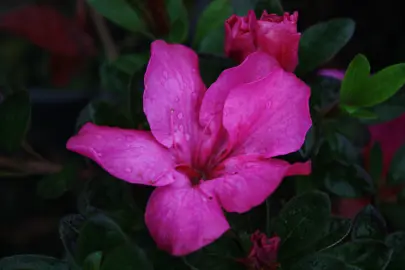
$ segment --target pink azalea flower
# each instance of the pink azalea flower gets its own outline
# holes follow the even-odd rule
[[[310,88],[292,74],[284,71],[273,58],[259,52],[251,54],[241,65],[224,71],[215,83],[206,89],[199,75],[198,58],[193,51],[182,45],[171,45],[159,40],[152,43],[151,56],[145,76],[144,109],[152,132],[97,126],[88,122],[67,144],[67,148],[92,159],[112,175],[131,183],[157,186],[150,197],[146,209],[145,220],[150,233],[160,248],[174,255],[185,255],[213,242],[230,228],[222,210],[243,213],[260,204],[276,189],[286,174],[308,172],[307,166],[293,165],[273,157],[297,151],[304,142],[305,135],[311,124],[309,104]]]
[[[228,56],[235,59],[236,61],[241,62],[251,53],[258,50],[263,51],[275,58],[285,70],[292,72],[296,67],[298,63],[298,50],[300,35],[297,30],[298,11],[292,14],[286,13],[282,16],[272,14],[268,14],[265,10],[258,21],[253,11],[249,11],[248,15],[244,17],[233,15],[225,22],[226,37],[225,40],[225,51]]]
[[[403,115],[393,120],[383,123],[369,126],[369,130],[371,135],[371,139],[369,145],[364,149],[363,156],[365,161],[366,169],[370,166],[369,162],[370,156],[370,150],[375,143],[379,143],[381,147],[383,155],[383,167],[378,195],[383,201],[395,201],[398,193],[400,192],[401,188],[397,187],[390,187],[385,185],[386,178],[390,164],[396,152],[405,142],[405,113]],[[346,198],[337,200],[336,213],[345,217],[352,218],[367,205],[371,203],[371,198],[367,197],[362,198]],[[333,69],[324,69],[319,72],[320,75],[332,77],[341,80],[344,78],[345,71]]]
[[[264,269],[271,270],[275,270],[280,265],[277,261],[278,251],[281,240],[278,236],[273,237],[269,238],[264,234],[258,231],[251,235],[251,241],[253,245],[247,258],[240,260],[243,263],[249,268],[247,269],[256,270],[260,270]]]

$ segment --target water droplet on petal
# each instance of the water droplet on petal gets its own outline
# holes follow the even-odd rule
[[[182,125],[181,125],[178,127],[180,132],[182,132],[184,130],[184,126]]]
[[[185,134],[185,138],[187,142],[188,141],[190,140],[190,135],[189,134]]]
[[[183,117],[183,113],[180,113],[177,115],[178,119],[182,119]]]
[[[102,153],[98,152],[96,153],[98,157],[102,157],[104,155]]]
[[[128,167],[128,168],[125,169],[125,172],[130,173],[132,172],[132,169]]]
[[[102,136],[100,135],[96,135],[97,140],[98,139],[102,139]]]
[[[266,108],[270,108],[272,104],[271,100],[270,102],[269,100],[266,104]]]
[[[181,101],[180,100],[179,97],[176,97],[175,100],[177,102]]]

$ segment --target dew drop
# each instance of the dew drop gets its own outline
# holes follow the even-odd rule
[[[178,127],[180,132],[182,132],[184,130],[184,126],[182,125],[181,125]]]
[[[272,104],[271,100],[270,102],[269,100],[266,104],[266,108],[270,108]]]
[[[183,113],[180,113],[177,115],[178,119],[182,119],[183,117]]]
[[[180,100],[179,97],[176,97],[175,100],[177,102],[181,101]]]
[[[102,157],[104,155],[102,154],[103,153],[97,152],[97,156],[100,157]]]
[[[185,138],[187,142],[188,141],[190,140],[190,135],[189,134],[185,134]]]
[[[128,168],[125,169],[125,172],[130,173],[132,172],[132,169],[128,167]]]
[[[97,140],[98,139],[102,139],[102,136],[100,135],[96,135]]]

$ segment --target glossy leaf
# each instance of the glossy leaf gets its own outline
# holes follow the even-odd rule
[[[360,107],[369,107],[383,102],[395,94],[405,83],[405,64],[398,64],[387,67],[371,76],[370,75],[370,65],[367,59],[364,55],[358,54],[352,61],[346,71],[342,84],[340,94],[341,105],[347,112],[355,112]]]
[[[279,256],[280,260],[283,260],[297,254],[297,253],[302,251],[322,237],[322,234],[328,230],[330,213],[331,207],[329,197],[324,193],[317,191],[311,191],[295,197],[288,202],[281,211],[278,217],[276,218],[274,227],[276,235],[280,237],[282,241],[280,245]]]
[[[101,265],[102,255],[103,255],[101,251],[96,251],[96,252],[89,254],[86,258],[84,262],[84,266],[83,269],[86,270],[99,270]]]
[[[350,219],[347,219],[335,217],[331,218],[328,231],[323,235],[321,239],[318,240],[315,245],[315,250],[318,251],[327,250],[325,249],[331,248],[336,245],[343,241],[350,232],[352,224]]]
[[[381,215],[372,205],[368,205],[359,212],[355,218],[353,222],[353,226],[351,234],[351,237],[353,240],[358,239],[370,239],[383,240],[387,232],[387,227],[386,223],[384,219]]]
[[[118,25],[131,31],[136,32],[143,33],[147,33],[147,27],[141,16],[139,12],[130,5],[128,1],[124,0],[116,0],[112,1],[106,0],[87,0],[88,3],[99,13]]]
[[[232,15],[233,11],[230,1],[226,0],[213,0],[206,8],[200,16],[198,21],[195,35],[193,43],[193,48],[200,48],[202,42],[211,32],[219,29],[223,29],[225,20]]]
[[[167,41],[175,43],[182,43],[186,40],[188,33],[189,28],[189,24],[187,10],[183,2],[178,0],[166,0],[166,7],[170,20],[170,32]]]
[[[321,254],[316,254],[304,258],[302,259],[292,266],[291,270],[343,270],[347,270],[351,269],[345,264],[345,262],[337,258]]]
[[[355,23],[353,20],[340,18],[341,19],[334,19],[314,25],[304,31],[300,40],[299,53],[299,64],[296,71],[298,74],[302,75],[315,69],[332,58],[343,48],[353,35],[355,28]]]
[[[400,231],[392,233],[385,238],[385,242],[387,246],[393,249],[393,252],[391,260],[389,264],[386,269],[389,270],[402,269],[405,264],[405,232],[401,231]]]

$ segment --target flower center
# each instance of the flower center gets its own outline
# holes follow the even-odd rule
[[[200,184],[201,180],[207,180],[207,174],[202,170],[191,167],[193,166],[185,165],[178,165],[177,167],[176,165],[176,170],[186,175],[190,180],[193,186],[196,185]]]

